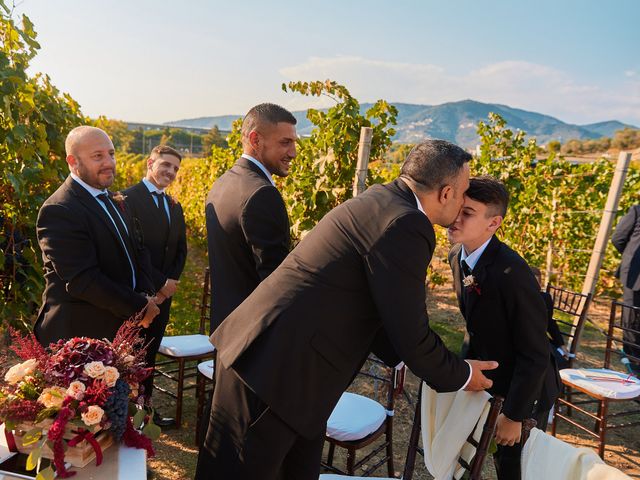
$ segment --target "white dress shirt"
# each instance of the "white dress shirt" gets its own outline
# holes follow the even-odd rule
[[[480,247],[475,250],[470,254],[467,254],[464,246],[462,246],[460,259],[461,263],[464,260],[472,271],[475,266],[491,240],[491,237],[485,241]]]

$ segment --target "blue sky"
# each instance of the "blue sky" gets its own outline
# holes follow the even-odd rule
[[[326,105],[327,99],[317,101],[279,91],[282,81],[335,79],[347,86],[360,101],[386,100],[411,103],[434,104],[471,98],[545,113],[576,124],[615,119],[640,125],[640,0],[476,1],[467,0],[433,1],[260,1],[154,0],[22,0],[15,11],[27,13],[34,23],[42,49],[32,64],[32,70],[48,73],[56,86],[79,100],[85,114],[134,121],[162,122],[202,116],[243,113],[256,103],[274,101],[292,109]]]

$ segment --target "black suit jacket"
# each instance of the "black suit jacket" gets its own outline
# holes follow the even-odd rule
[[[467,358],[498,361],[499,368],[484,373],[494,382],[489,392],[505,397],[503,411],[508,418],[518,421],[531,417],[535,411],[543,411],[551,408],[560,388],[560,381],[549,341],[546,334],[547,326],[547,311],[536,280],[526,262],[515,252],[494,236],[489,243],[472,271],[479,293],[473,288],[463,287],[460,263],[461,244],[457,244],[450,250],[449,261],[453,272],[455,289],[466,324],[468,345],[463,355]]]
[[[551,295],[545,291],[540,292],[546,307],[547,311],[547,333],[549,338],[551,342],[554,347],[562,347],[565,343],[564,338],[561,332],[557,323],[553,317],[554,312],[553,299]]]
[[[184,268],[187,252],[186,229],[183,212],[181,205],[169,198],[170,223],[166,221],[166,211],[157,207],[151,194],[142,181],[123,192],[125,196],[127,205],[133,219],[139,226],[143,236],[143,242],[149,253],[152,269],[152,278],[156,292],[162,287],[168,278],[179,279]]]
[[[205,209],[212,292],[211,313],[211,330],[215,329],[282,261],[288,255],[290,243],[289,220],[284,202],[279,192],[261,170],[249,160],[240,157],[233,167],[216,180],[208,195]]]
[[[35,335],[43,345],[62,339],[77,336],[86,336],[96,338],[113,338],[123,321],[142,309],[147,302],[144,294],[138,292],[154,293],[149,273],[148,257],[142,247],[139,236],[126,213],[122,211],[133,244],[132,261],[136,270],[136,292],[132,287],[132,271],[124,249],[113,224],[97,200],[69,176],[52,196],[41,207],[36,224],[38,241],[42,252],[46,285],[43,295],[43,301],[34,329]]]
[[[223,365],[234,370],[251,389],[285,422],[298,433],[308,438],[314,438],[326,428],[326,421],[339,398],[366,359],[377,336],[382,332],[388,338],[393,349],[415,374],[439,391],[457,391],[468,379],[469,367],[462,359],[447,350],[438,336],[430,329],[425,300],[425,276],[435,245],[435,233],[427,217],[417,209],[415,196],[403,181],[397,180],[389,184],[373,186],[361,195],[344,203],[328,213],[288,256],[218,328],[211,337]]]
[[[617,274],[625,288],[635,291],[640,290],[640,205],[636,205],[630,208],[628,213],[621,218],[612,236],[611,240],[616,249],[622,254],[622,259]]]

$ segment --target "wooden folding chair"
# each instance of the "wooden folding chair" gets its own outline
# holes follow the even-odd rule
[[[554,311],[553,318],[559,325],[562,335],[567,338],[567,343],[570,356],[568,360],[568,367],[572,368],[579,345],[581,334],[585,323],[592,298],[591,294],[586,295],[568,290],[548,284],[546,290],[552,296]],[[574,322],[577,327],[573,328]]]
[[[624,428],[640,425],[640,421],[632,421],[624,423],[610,423],[610,419],[640,414],[637,401],[640,400],[640,381],[626,372],[622,373],[611,369],[612,359],[625,355],[617,345],[625,345],[640,348],[640,344],[625,339],[625,333],[640,334],[637,330],[623,326],[623,318],[627,315],[640,315],[640,308],[613,301],[611,307],[609,323],[606,340],[604,364],[602,369],[561,369],[560,374],[566,391],[576,397],[577,401],[572,401],[572,395],[566,395],[557,400],[552,427],[552,435],[556,436],[558,420],[563,420],[596,439],[598,443],[598,453],[603,459],[606,446],[606,435],[608,430]],[[560,412],[559,406],[566,406],[568,411],[575,410],[578,414],[573,418]],[[640,358],[627,354],[630,359],[640,362]],[[609,407],[616,404],[616,412],[610,412]],[[593,429],[586,425],[592,422]],[[624,405],[629,405],[630,409],[626,409]]]
[[[216,353],[214,350],[213,358],[200,362],[197,366],[196,396],[197,400],[195,442],[198,447],[201,447],[205,437],[207,425],[206,420],[210,413],[210,402],[215,382],[215,373]],[[207,389],[208,384],[212,387]]]
[[[369,365],[369,369],[361,370],[360,375],[374,380],[374,386],[382,385],[386,390],[386,401],[384,405],[362,395],[346,392],[342,396],[328,420],[325,441],[329,443],[327,459],[322,465],[326,470],[352,476],[360,469],[364,476],[368,476],[386,463],[389,476],[394,475],[393,450],[393,422],[395,397],[402,391],[406,367],[403,365],[399,368],[390,368],[374,356],[370,356],[365,365]],[[341,470],[334,465],[335,447],[347,449],[346,471]],[[374,443],[384,436],[384,441],[360,460],[356,461],[356,451]],[[375,457],[379,458],[374,464],[368,464]]]
[[[168,379],[176,383],[176,392],[169,390],[154,384],[154,388],[176,399],[176,413],[175,417],[177,428],[181,426],[184,390],[195,389],[195,385],[185,386],[185,381],[197,375],[196,370],[197,364],[188,366],[187,362],[199,362],[213,357],[214,348],[205,332],[209,331],[210,307],[210,281],[209,268],[205,268],[204,280],[199,312],[200,316],[199,333],[193,335],[163,336],[158,354],[167,359],[157,363],[154,374]],[[176,368],[167,370],[164,366],[176,364]]]
[[[490,444],[495,432],[497,420],[503,405],[503,398],[493,396],[489,413],[484,425],[480,439],[477,441],[470,435],[467,441],[476,448],[476,453],[470,462],[466,462],[462,458],[458,459],[459,464],[468,471],[470,480],[481,480],[481,471],[489,450]],[[402,476],[402,480],[412,480],[415,468],[417,454],[424,456],[424,451],[420,446],[421,410],[421,385],[418,390],[415,412],[409,439],[406,459]],[[319,480],[340,480],[354,477],[340,475],[322,474]],[[523,421],[523,443],[528,436],[533,420]],[[391,480],[395,476],[391,475],[383,480]]]

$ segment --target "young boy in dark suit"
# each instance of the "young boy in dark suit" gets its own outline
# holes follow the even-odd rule
[[[536,281],[526,261],[494,235],[506,214],[509,197],[505,186],[493,177],[484,176],[471,179],[462,209],[457,219],[448,229],[449,240],[455,244],[449,254],[449,260],[454,276],[454,284],[461,311],[466,321],[467,334],[462,352],[466,359],[494,359],[500,366],[486,375],[494,381],[489,393],[505,397],[504,405],[496,426],[496,439],[498,450],[495,456],[499,480],[520,479],[520,438],[523,419],[534,417],[542,431],[546,428],[548,413],[559,391],[560,382],[547,335],[547,312]]]

